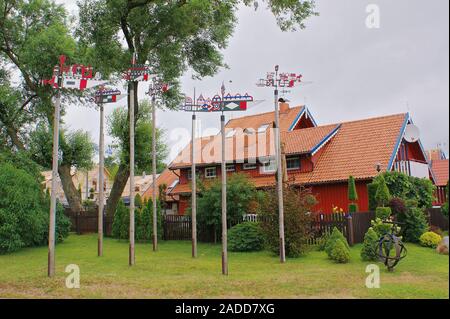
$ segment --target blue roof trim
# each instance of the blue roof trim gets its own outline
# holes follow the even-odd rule
[[[436,177],[433,170],[431,166],[431,160],[430,162],[426,153],[422,143],[419,137],[418,143],[423,155],[427,162],[429,169],[430,174],[431,172],[431,176],[433,180],[433,182],[436,182]],[[410,121],[413,125],[414,123],[411,117]]]
[[[388,166],[386,170],[388,171],[392,170],[392,166],[396,156],[405,132],[406,128],[407,125],[410,120],[410,116],[409,113],[407,113],[403,124],[395,146],[389,162]]]
[[[309,118],[310,118],[314,126],[317,127],[317,124],[310,112],[308,108],[305,106],[303,106],[299,113],[296,117],[293,122],[290,126],[288,131],[292,131],[298,122],[305,113],[307,113],[308,117]]]
[[[342,124],[340,124],[338,125],[314,147],[310,150],[311,154],[315,153],[318,149],[320,149],[323,145],[324,144],[333,136],[337,133],[337,131],[341,128]]]

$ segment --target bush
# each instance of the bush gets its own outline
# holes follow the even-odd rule
[[[426,232],[422,234],[419,239],[420,240],[420,244],[425,247],[436,248],[442,240],[442,237],[439,235],[433,232]]]
[[[376,192],[378,188],[378,184],[374,182],[373,182],[367,185],[368,192],[369,208],[370,211],[375,211],[378,205],[376,200],[375,197]]]
[[[143,229],[139,237],[137,237],[137,240],[144,241],[152,241],[153,235],[153,202],[150,198],[143,208],[141,212],[141,216],[140,220],[141,224],[137,224],[137,228]],[[161,240],[163,233],[163,229],[162,214],[160,202],[158,200],[157,205],[157,238]]]
[[[352,204],[349,204],[349,213],[354,213],[359,211],[359,209],[358,204],[354,203],[350,203]]]
[[[127,213],[127,209],[122,199],[118,201],[118,204],[113,218],[112,231],[112,237],[114,238],[121,239],[125,239],[127,238],[126,233],[127,235],[128,231],[124,234],[123,229],[124,229],[123,224],[125,217]]]
[[[349,250],[346,245],[347,244],[343,240],[339,239],[334,244],[329,257],[333,260],[338,263],[348,263],[350,259],[350,254]]]
[[[237,225],[231,228],[228,233],[228,243],[230,251],[240,252],[259,251],[263,249],[264,239],[262,235],[261,230],[258,223],[250,222],[246,222]]]
[[[371,224],[372,228],[377,234],[380,237],[386,234],[391,232],[393,227],[397,227],[396,228],[393,232],[398,233],[400,231],[400,227],[390,223],[386,223],[382,220],[380,218],[376,218],[376,219],[371,221]]]
[[[376,218],[378,218],[382,220],[388,220],[390,217],[392,212],[390,207],[377,207],[376,210]]]
[[[391,209],[393,215],[396,216],[403,214],[405,214],[407,211],[407,207],[405,202],[403,199],[396,197],[395,197],[391,199],[388,205]]]
[[[377,184],[378,184],[377,190],[375,194],[375,198],[377,202],[378,206],[384,207],[388,204],[391,199],[391,195],[387,186],[385,180],[381,174],[378,178]]]
[[[330,237],[331,234],[328,232],[324,232],[320,238],[318,240],[317,245],[317,249],[320,251],[325,251],[325,249],[327,242]]]
[[[24,170],[15,167],[9,163],[0,163],[0,254],[16,251],[23,247],[27,247],[43,245],[47,245],[48,235],[50,199],[42,190],[40,182]],[[62,206],[58,204],[56,212],[56,223],[55,236],[56,242],[60,242],[68,235],[70,227],[70,222],[64,214]]]
[[[286,186],[284,190],[285,237],[285,248],[286,256],[291,257],[297,257],[306,253],[309,249],[307,241],[312,238],[311,227],[312,217],[310,213],[316,201],[310,191],[303,188],[297,189],[291,186]],[[260,224],[268,247],[274,253],[279,254],[279,241],[278,202],[277,193],[275,189],[268,191],[263,205],[261,205],[261,213],[264,218]]]
[[[378,256],[377,249],[380,237],[373,229],[374,228],[369,228],[364,237],[363,248],[362,246],[361,254],[360,254],[363,261],[376,261],[378,260]]]
[[[334,227],[332,232],[327,241],[325,245],[325,251],[330,258],[331,258],[331,253],[335,244],[340,240],[344,243],[346,248],[349,250],[350,248],[346,239],[340,231],[335,227]]]
[[[420,236],[428,230],[428,224],[427,219],[423,210],[417,207],[412,206],[408,208],[407,212],[398,216],[398,220],[402,223],[402,229],[401,234],[403,237],[404,241],[418,243]]]

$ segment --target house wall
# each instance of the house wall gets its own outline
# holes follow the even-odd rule
[[[349,202],[348,197],[348,183],[343,183],[324,184],[316,185],[312,185],[311,188],[312,192],[316,197],[318,204],[314,208],[314,212],[321,212],[328,213],[332,212],[333,205],[343,209],[346,213],[348,210],[348,206]],[[371,181],[356,181],[356,187],[359,199],[357,202],[360,211],[368,211],[368,194],[367,185]]]

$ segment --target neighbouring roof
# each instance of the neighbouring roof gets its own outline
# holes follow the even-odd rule
[[[431,163],[431,167],[435,177],[435,185],[438,186],[446,186],[449,179],[449,160],[447,159],[442,159],[444,160],[438,159],[440,160],[432,160]]]
[[[282,140],[286,140],[285,149],[287,154],[310,152],[318,147],[322,148],[312,172],[289,174],[289,178],[297,184],[311,184],[347,181],[350,174],[359,180],[371,179],[377,175],[376,164],[380,163],[385,170],[390,170],[389,165],[392,157],[396,154],[398,144],[401,140],[405,125],[409,118],[409,114],[392,115],[321,126],[282,133]],[[270,186],[275,183],[274,175],[251,178],[252,182],[258,187]],[[185,185],[179,185],[174,189],[174,193],[190,192],[190,184]]]
[[[171,169],[166,168],[158,177],[157,176],[156,183],[157,188],[158,190],[160,185],[165,184],[167,187],[167,194],[170,194],[170,191],[177,185],[179,178],[179,174],[180,174],[179,170],[175,171],[169,170]],[[149,187],[145,192],[143,196],[143,198],[148,199],[152,199],[153,197],[153,187]],[[177,199],[170,196],[167,196],[167,201],[172,201]]]
[[[135,182],[135,188],[139,189],[137,191],[136,189],[136,194],[139,193],[141,197],[145,194],[148,189],[152,184],[153,178],[154,177],[150,174],[151,175],[144,175],[135,176],[134,180]],[[128,180],[122,194],[122,197],[129,197],[130,195],[130,180],[128,177]],[[158,178],[158,174],[156,178]]]

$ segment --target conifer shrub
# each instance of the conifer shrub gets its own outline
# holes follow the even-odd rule
[[[439,235],[433,232],[424,232],[420,237],[420,244],[425,247],[436,248],[442,240],[442,237]]]
[[[380,236],[372,229],[374,228],[369,228],[364,237],[364,240],[360,255],[363,261],[376,261],[378,260],[378,256],[377,249],[380,238]]]
[[[329,256],[330,258],[331,259],[337,263],[348,263],[350,260],[350,252],[346,244],[342,239],[338,239],[333,246]]]
[[[340,240],[344,243],[345,247],[349,250],[350,248],[346,239],[336,226],[334,227],[332,232],[325,245],[325,251],[330,258],[331,258],[331,253],[335,244]]]

